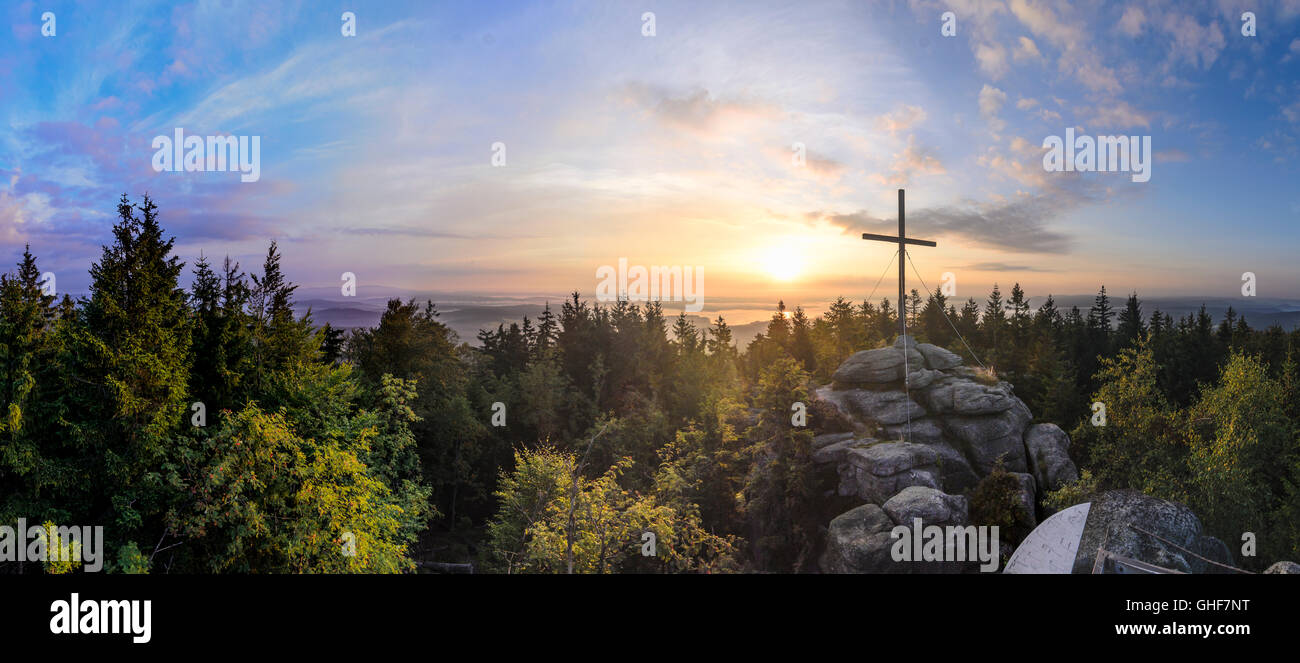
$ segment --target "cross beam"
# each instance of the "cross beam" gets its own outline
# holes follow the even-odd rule
[[[898,237],[868,233],[862,233],[862,239],[881,241],[894,242],[898,242]],[[922,240],[911,238],[904,238],[904,242],[907,244],[934,247],[938,245],[933,241]]]
[[[904,189],[898,189],[898,202],[899,206],[898,217],[899,228],[897,237],[867,233],[862,233],[862,239],[877,241],[896,242],[899,247],[898,309],[900,338],[906,334],[905,264],[906,260],[906,244],[935,247],[936,243],[932,241],[909,238],[905,236],[905,220]]]

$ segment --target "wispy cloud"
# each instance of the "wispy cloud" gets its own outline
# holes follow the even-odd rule
[[[1048,223],[1086,202],[1087,197],[1059,192],[1048,195],[1025,196],[1010,200],[981,202],[967,201],[957,205],[920,209],[908,213],[908,231],[919,236],[947,236],[957,238],[973,246],[1017,253],[1061,254],[1069,252],[1072,242],[1068,236],[1049,227]],[[848,234],[863,232],[888,233],[896,228],[896,220],[879,218],[865,211],[843,214],[817,213],[820,219]]]

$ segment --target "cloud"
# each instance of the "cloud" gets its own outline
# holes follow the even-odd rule
[[[1091,90],[1119,94],[1121,87],[1113,70],[1103,64],[1099,55],[1091,47],[1093,36],[1084,29],[1086,22],[1081,20],[1063,20],[1045,3],[1032,2],[1028,0],[1010,0],[1009,7],[1013,15],[1035,35],[1041,37],[1061,51],[1061,55],[1058,59],[1058,67],[1061,72],[1071,74]]]
[[[1018,39],[1018,45],[1013,58],[1017,61],[1039,60],[1043,57],[1033,40],[1021,35]]]
[[[416,24],[410,21],[398,22],[362,33],[356,38],[359,49],[340,49],[335,41],[316,42],[299,47],[277,64],[257,73],[247,75],[220,86],[183,111],[166,119],[161,112],[137,122],[132,130],[140,132],[155,130],[160,127],[183,127],[196,133],[235,132],[265,122],[279,111],[292,108],[298,117],[320,107],[334,112],[342,105],[339,100],[346,100],[359,110],[367,110],[364,94],[375,88],[374,69],[392,70],[391,52],[381,46],[410,33]]]
[[[430,228],[396,227],[363,227],[340,229],[340,233],[377,236],[398,236],[440,239],[454,239],[477,240],[489,239],[494,240],[504,240],[537,239],[543,236],[537,235],[512,233],[507,235],[495,233],[461,233],[437,230]]]
[[[1300,123],[1300,99],[1281,109],[1283,115],[1290,123]]]
[[[846,168],[845,164],[837,160],[831,158],[818,155],[809,150],[805,156],[805,166],[814,174],[820,177],[833,178],[837,178],[844,172]]]
[[[995,80],[1000,79],[1008,71],[1007,50],[999,44],[978,44],[975,48],[975,58],[981,70]]]
[[[1046,223],[1090,200],[1088,196],[1063,190],[1054,190],[1047,194],[1021,196],[1010,200],[983,202],[966,201],[956,206],[922,209],[908,213],[909,234],[930,238],[947,236],[960,238],[978,247],[1016,253],[1064,254],[1070,251],[1071,241],[1067,236],[1048,228]],[[879,218],[864,211],[845,214],[822,214],[820,218],[846,234],[865,232],[887,233],[896,229],[896,220]]]
[[[1147,18],[1144,12],[1140,7],[1134,6],[1126,8],[1117,26],[1120,32],[1130,37],[1136,37],[1141,33],[1143,25],[1146,22]]]
[[[1114,101],[1107,105],[1096,107],[1091,114],[1090,123],[1101,129],[1125,129],[1135,127],[1150,128],[1150,120],[1147,114],[1134,108],[1125,101]]]
[[[1022,98],[1017,101],[1016,107],[1021,110],[1028,110],[1038,106],[1038,100],[1031,98]]]
[[[896,135],[924,122],[926,118],[926,113],[920,106],[902,105],[892,111],[876,118],[875,123],[876,128],[892,135]]]
[[[904,187],[911,183],[914,176],[932,174],[943,174],[946,170],[941,161],[935,156],[930,148],[916,144],[915,136],[909,136],[907,143],[901,152],[894,154],[889,170],[888,176],[878,174],[872,175],[872,179],[890,188]]]
[[[1059,122],[1062,118],[1058,112],[1043,108],[1038,111],[1038,116],[1043,120],[1047,122],[1051,122],[1055,121]]]
[[[1199,65],[1206,70],[1215,62],[1226,45],[1225,37],[1218,23],[1213,21],[1203,26],[1190,16],[1182,14],[1169,14],[1164,17],[1161,27],[1164,33],[1172,38],[1168,58],[1171,63],[1185,62],[1195,68]]]
[[[996,272],[1055,272],[1056,270],[1025,265],[1003,263],[1005,262],[983,262],[966,265],[960,268],[966,270]]]
[[[761,120],[777,117],[776,109],[766,104],[744,100],[714,98],[705,88],[676,91],[656,86],[634,83],[627,86],[625,91],[630,102],[646,110],[664,124],[700,136],[712,136]]]
[[[991,128],[995,133],[1000,132],[1006,124],[997,117],[1008,96],[1002,90],[984,84],[978,96],[978,104],[981,117],[987,120]]]
[[[1007,99],[1007,95],[1002,90],[984,84],[979,94],[979,107],[981,115],[987,118],[996,116]]]

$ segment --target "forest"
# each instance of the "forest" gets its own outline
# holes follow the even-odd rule
[[[836,411],[811,395],[852,352],[892,343],[898,328],[895,306],[837,299],[817,318],[778,302],[766,329],[742,350],[721,315],[702,331],[682,315],[669,319],[658,302],[593,305],[577,293],[533,319],[481,331],[471,344],[442,324],[433,302],[391,300],[376,327],[343,331],[294,313],[294,286],[281,271],[279,247],[272,241],[262,264],[247,272],[231,260],[182,262],[148,195],[135,204],[122,195],[110,244],[91,268],[89,294],[79,299],[46,293],[32,247],[0,282],[0,520],[105,526],[108,572],[130,573],[411,573],[449,563],[495,573],[815,572],[828,521],[850,506],[811,460],[813,436],[844,429]],[[1217,323],[1205,310],[1177,319],[1156,310],[1145,314],[1136,292],[1116,306],[1102,286],[1089,310],[1059,310],[1050,295],[1035,309],[1018,283],[1005,296],[996,285],[983,302],[910,292],[908,334],[949,349],[1011,383],[1039,422],[1054,422],[1069,432],[1081,479],[1048,499],[1058,509],[1109,488],[1130,488],[1190,505],[1211,533],[1235,550],[1245,531],[1257,535],[1259,555],[1237,560],[1247,570],[1296,556],[1300,526],[1300,330],[1255,329],[1231,310]],[[65,572],[73,567],[0,562],[0,573]],[[792,404],[808,403],[807,426],[792,424]],[[996,508],[983,508],[985,523],[1011,526]],[[983,485],[974,490],[985,501],[1003,498]],[[655,555],[643,554],[646,532],[653,533]]]

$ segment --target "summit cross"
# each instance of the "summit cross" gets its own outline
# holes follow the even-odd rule
[[[904,189],[898,189],[898,237],[868,233],[862,233],[862,239],[867,240],[890,242],[897,242],[899,249],[898,306],[899,326],[900,337],[906,336],[906,313],[905,282],[906,244],[933,247],[938,245],[933,241],[923,240],[906,237],[905,228]]]

